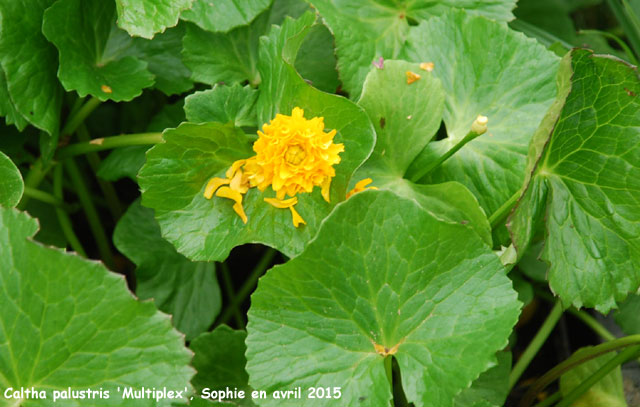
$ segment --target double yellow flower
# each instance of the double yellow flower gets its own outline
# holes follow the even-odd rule
[[[306,120],[303,109],[295,107],[290,116],[279,114],[269,123],[264,125],[262,131],[258,131],[259,138],[254,142],[253,149],[256,154],[249,158],[236,161],[227,171],[224,178],[216,177],[210,179],[205,188],[204,197],[210,200],[214,195],[235,201],[233,208],[245,224],[248,220],[242,204],[243,196],[249,189],[255,187],[262,191],[271,186],[276,193],[276,198],[265,198],[264,201],[277,208],[287,208],[291,211],[293,225],[297,227],[306,223],[294,207],[298,202],[297,193],[310,193],[316,185],[320,187],[323,198],[329,203],[331,179],[336,175],[333,166],[341,162],[339,154],[344,151],[344,145],[332,142],[337,130],[324,131],[324,120],[321,116]]]

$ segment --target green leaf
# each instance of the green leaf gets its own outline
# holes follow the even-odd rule
[[[290,114],[294,106],[303,107],[307,118],[318,116],[324,117],[325,128],[337,130],[334,142],[344,144],[345,150],[341,155],[341,163],[335,166],[336,174],[331,183],[331,203],[324,202],[317,187],[312,194],[298,193],[299,204],[295,207],[307,224],[298,228],[293,227],[290,211],[275,208],[265,203],[264,198],[276,195],[269,187],[264,193],[253,188],[243,197],[243,206],[249,220],[246,226],[232,209],[231,200],[208,200],[203,197],[204,186],[211,177],[222,176],[234,161],[254,156],[250,138],[231,124],[207,123],[199,125],[188,123],[164,133],[165,143],[156,146],[147,153],[147,162],[140,172],[138,179],[143,192],[143,205],[153,208],[165,238],[174,244],[179,252],[194,260],[223,260],[234,246],[249,242],[260,243],[276,248],[289,257],[294,257],[315,234],[321,222],[338,202],[344,199],[348,183],[354,171],[370,153],[373,147],[374,137],[370,122],[361,108],[344,98],[320,92],[306,83],[291,66],[280,57],[280,49],[285,46],[287,54],[294,60],[296,47],[290,49],[289,34],[300,43],[315,18],[310,12],[297,21],[287,19],[281,28],[275,28],[270,37],[264,41],[260,66],[263,81],[258,102],[259,123],[264,123],[275,117],[276,113]]]
[[[68,242],[60,225],[55,207],[49,204],[34,199],[30,199],[25,207],[25,211],[32,217],[36,218],[39,225],[39,229],[37,233],[33,238],[37,242],[62,248],[66,248]],[[43,189],[51,193],[52,187],[45,182],[42,182],[38,189]]]
[[[530,245],[518,262],[518,269],[529,278],[535,281],[541,282],[545,282],[547,278],[547,274],[549,267],[547,263],[540,259],[540,255],[544,245],[544,241],[540,241]]]
[[[0,65],[0,116],[5,116],[5,123],[8,125],[14,124],[19,131],[22,131],[27,126],[28,122],[20,113],[16,108],[10,97],[4,72]]]
[[[380,57],[394,59],[398,57],[406,43],[417,40],[416,34],[410,33],[410,23],[442,14],[453,7],[462,8],[474,14],[481,15],[501,21],[507,21],[514,17],[511,12],[515,5],[515,0],[482,1],[472,0],[420,0],[412,2],[392,2],[398,4],[384,4],[371,0],[314,0],[313,4],[325,20],[335,36],[338,59],[338,67],[344,87],[355,99],[360,93],[362,84],[367,74],[372,67],[372,62]],[[447,38],[429,37],[428,41],[437,47],[452,51],[447,45]]]
[[[41,32],[43,13],[55,0],[2,0],[0,4],[0,62],[7,84],[8,92],[15,111],[11,114],[4,112],[12,118],[8,121],[18,124],[18,128],[24,127],[23,119],[47,133],[48,137],[43,145],[45,158],[50,157],[57,146],[62,96],[63,91],[56,76],[58,62],[55,47],[50,44]]]
[[[174,247],[162,238],[159,227],[153,216],[153,211],[147,208],[143,208],[137,199],[129,208],[119,221],[115,229],[113,239],[116,248],[136,264],[136,293],[140,299],[153,299],[159,309],[172,315],[174,326],[186,335],[186,339],[190,340],[210,327],[221,309],[221,295],[216,276],[216,268],[214,263],[192,262],[176,252]]]
[[[510,227],[515,245],[520,254],[527,248],[538,225],[545,219],[546,240],[542,258],[550,264],[549,281],[552,289],[567,305],[594,307],[604,314],[640,286],[640,153],[637,147],[640,143],[640,99],[640,80],[636,69],[613,57],[599,57],[586,50],[573,50],[565,59],[558,77],[560,88],[558,99],[532,141],[529,157],[530,178],[510,220]]]
[[[236,127],[249,126],[258,126],[255,108],[258,95],[258,91],[248,86],[243,87],[237,83],[231,86],[221,86],[217,85],[212,89],[193,93],[186,98],[184,108],[187,120],[191,122],[208,122],[213,121],[223,123],[233,122]]]
[[[640,315],[640,295],[636,293],[628,296],[626,300],[620,304],[619,309],[615,311],[614,316],[615,320],[625,334],[629,335],[640,334],[640,318],[637,316]]]
[[[506,351],[502,351],[497,353],[498,364],[480,375],[480,377],[473,382],[470,388],[464,390],[455,398],[454,407],[502,407],[509,392],[508,383],[508,379],[511,368],[511,353]]]
[[[601,406],[614,407],[627,407],[623,386],[623,380],[620,365],[594,385],[576,401],[570,405],[573,407],[597,407]],[[611,359],[617,355],[614,351],[600,356],[574,367],[560,377],[560,391],[564,397],[598,370]],[[589,347],[578,349],[574,355],[578,355],[588,351]]]
[[[269,7],[273,0],[244,0],[240,3],[234,0],[219,0],[215,1],[205,0],[195,0],[191,9],[183,11],[181,19],[195,23],[204,30],[212,32],[226,32],[236,27],[240,26],[247,25],[253,21],[255,17]]]
[[[0,206],[9,207],[15,207],[21,199],[24,189],[24,183],[20,172],[10,158],[0,151]]]
[[[463,226],[438,221],[413,201],[387,191],[366,191],[357,194],[336,208],[324,222],[316,237],[298,257],[272,269],[261,279],[252,297],[248,316],[247,363],[251,386],[268,392],[293,388],[340,386],[342,390],[341,405],[379,406],[388,405],[392,396],[384,367],[384,358],[376,352],[376,344],[394,354],[400,368],[403,387],[408,400],[418,406],[453,406],[454,396],[495,363],[495,353],[504,347],[519,314],[520,305],[498,258],[476,234]],[[294,401],[270,399],[264,402],[265,406],[299,405]],[[326,400],[309,400],[305,405],[326,405]]]
[[[477,201],[465,187],[453,182],[427,186],[414,184],[402,178],[406,169],[432,138],[438,129],[444,107],[444,92],[439,80],[428,72],[420,69],[418,64],[392,60],[384,62],[384,68],[371,71],[364,82],[363,93],[358,104],[364,108],[376,131],[376,144],[372,155],[357,172],[351,184],[368,177],[373,180],[372,186],[381,189],[389,189],[402,196],[417,200],[422,207],[440,220],[457,223],[468,224],[491,246],[491,229],[485,215],[479,207]],[[406,71],[421,72],[421,79],[411,84],[407,84]]]
[[[198,371],[191,381],[198,394],[207,387],[211,390],[223,390],[227,388],[245,391],[245,399],[226,400],[228,404],[212,404],[223,406],[227,405],[248,406],[256,405],[251,401],[251,388],[248,384],[248,375],[245,370],[246,360],[245,354],[246,350],[245,341],[247,333],[241,330],[233,330],[225,325],[221,325],[211,332],[202,334],[191,342],[190,347],[195,353],[192,362],[193,367]]]
[[[29,400],[27,404],[52,406],[52,390],[66,390],[70,386],[75,391],[87,388],[109,390],[111,398],[99,400],[100,404],[113,406],[128,405],[142,406],[170,405],[170,399],[156,404],[154,399],[141,400],[123,399],[115,387],[156,388],[166,387],[182,391],[189,387],[188,381],[194,371],[188,366],[191,355],[184,346],[182,337],[172,328],[168,317],[157,312],[153,304],[137,302],[127,288],[123,277],[109,272],[101,264],[33,242],[30,238],[38,229],[37,221],[13,209],[0,208],[0,273],[4,293],[0,298],[0,363],[3,367],[0,376],[0,388],[35,388],[49,392],[47,400],[37,401]],[[65,400],[64,405],[75,406],[86,405],[86,400]]]
[[[115,25],[116,8],[113,2],[98,0],[59,0],[44,13],[43,32],[49,41],[55,44],[59,51],[60,65],[58,73],[60,80],[67,91],[77,91],[80,96],[92,95],[101,100],[128,101],[140,95],[143,89],[153,85],[153,75],[147,70],[147,63],[129,55],[123,56],[121,50],[129,44],[132,39]],[[77,24],[69,24],[69,19],[80,22]]]
[[[185,24],[180,24],[175,27],[168,29],[164,32],[155,36],[152,40],[148,40],[140,38],[133,39],[132,44],[132,49],[127,53],[148,62],[148,69],[155,77],[155,87],[168,95],[180,94],[193,88],[194,85],[191,79],[191,72],[184,64],[181,57],[182,47],[182,41],[186,32],[186,28]]]
[[[117,23],[119,27],[125,30],[132,36],[138,36],[150,39],[158,32],[163,32],[166,28],[175,26],[178,22],[181,11],[190,8],[194,0],[116,0],[117,12],[118,19]]]
[[[254,86],[258,85],[261,80],[257,67],[259,38],[267,33],[272,24],[280,24],[286,15],[294,16],[309,8],[307,4],[299,0],[274,0],[271,8],[261,13],[248,25],[238,27],[226,33],[215,33],[207,31],[194,24],[187,24],[187,32],[183,40],[183,60],[185,64],[192,72],[192,80],[212,85],[222,82],[228,85],[247,81]]]
[[[375,128],[377,136],[375,148],[365,167],[374,166],[377,170],[400,178],[403,177],[408,167],[434,136],[440,125],[444,109],[445,93],[440,81],[431,73],[420,69],[417,63],[389,60],[384,62],[384,68],[371,71],[364,82],[362,94],[358,102],[366,111]],[[419,73],[422,77],[412,84],[408,84],[406,75],[408,71]]]
[[[438,183],[445,181],[459,181],[472,191],[487,214],[492,214],[515,193],[521,188],[525,175],[526,153],[531,137],[555,97],[554,77],[556,73],[558,58],[533,40],[511,30],[505,25],[459,11],[448,13],[411,28],[411,40],[403,54],[406,60],[434,62],[433,75],[441,80],[446,96],[444,118],[447,134],[446,138],[428,145],[406,172],[410,180],[420,169],[439,157],[463,139],[470,130],[471,125],[478,115],[487,116],[489,120],[487,133],[468,143],[442,165],[423,178],[421,182]]]
[[[239,27],[227,33],[213,33],[205,30],[194,24],[186,24],[186,33],[183,39],[183,49],[182,58],[184,63],[192,72],[191,79],[197,82],[213,85],[219,82],[223,82],[227,84],[240,83],[247,81],[255,85],[260,83],[260,78],[256,67],[259,37],[265,34],[268,26],[269,12],[267,11],[258,16],[250,25]]]
[[[302,44],[295,61],[295,67],[300,75],[317,89],[330,93],[335,93],[338,89],[340,83],[337,70],[337,62],[334,47],[334,40],[333,36],[327,27],[323,24],[315,24]]]

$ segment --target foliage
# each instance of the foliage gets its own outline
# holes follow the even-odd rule
[[[640,57],[640,2],[611,0],[477,1],[270,0],[0,0],[0,163],[0,405],[55,405],[51,392],[101,390],[112,394],[106,400],[65,399],[65,405],[334,405],[444,407],[497,407],[517,402],[527,407],[556,379],[560,388],[540,405],[625,406],[620,364],[640,356],[640,77],[634,65]],[[538,354],[561,318],[571,314],[606,341],[581,348],[568,359],[548,361]],[[177,399],[123,398],[122,388],[183,391]],[[276,183],[298,175],[310,185],[283,199],[276,195]],[[628,336],[616,338],[591,315],[618,309],[611,316]],[[327,132],[345,151],[329,156],[312,133]],[[50,392],[48,398],[8,397],[4,389],[24,387]],[[305,116],[290,127],[270,125],[283,122],[298,107]],[[323,178],[314,179],[315,160],[323,159]],[[288,148],[263,148],[267,142]],[[555,302],[549,313],[541,303]]]

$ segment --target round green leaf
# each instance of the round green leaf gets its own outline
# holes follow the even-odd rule
[[[194,0],[116,0],[117,12],[118,19],[117,23],[119,27],[125,30],[132,36],[138,36],[150,39],[158,32],[163,32],[166,28],[175,26],[178,22],[181,11],[188,9],[192,4]]]
[[[24,183],[20,172],[10,158],[0,151],[0,206],[11,207],[16,206],[21,199],[24,190]]]
[[[14,209],[0,208],[0,280],[3,293],[0,300],[0,387],[18,389],[35,387],[48,393],[47,399],[25,401],[29,406],[57,406],[62,401],[53,402],[52,390],[86,390],[87,388],[109,390],[110,399],[99,399],[99,404],[107,406],[170,406],[172,401],[166,399],[157,404],[154,399],[123,399],[116,387],[153,388],[168,388],[182,391],[189,388],[189,379],[194,372],[189,366],[191,354],[184,346],[183,337],[174,330],[167,315],[158,313],[152,303],[140,303],[131,295],[122,276],[109,272],[101,264],[33,242],[30,238],[38,229],[37,221]],[[86,405],[87,399],[63,400],[64,405],[75,406]],[[23,403],[14,399],[10,402],[17,405]]]
[[[339,71],[345,88],[353,98],[359,97],[363,82],[372,65],[373,61],[380,57],[393,59],[398,57],[405,43],[416,40],[415,34],[410,33],[410,22],[423,20],[442,14],[453,7],[464,9],[476,15],[482,15],[501,21],[507,21],[513,18],[511,11],[515,7],[516,0],[479,1],[475,0],[420,0],[409,2],[388,2],[384,5],[374,0],[314,0],[313,4],[325,20],[335,36]],[[448,38],[439,36],[424,38],[437,47],[442,47],[448,51],[453,51],[447,46]]]
[[[407,171],[409,179],[424,166],[436,159],[464,138],[478,115],[488,116],[488,132],[470,142],[422,181],[433,183],[456,180],[472,191],[487,214],[491,214],[521,188],[525,175],[527,149],[532,136],[555,97],[554,77],[557,71],[558,58],[535,41],[509,29],[507,25],[457,11],[427,21],[411,29],[409,40],[402,55],[408,60],[419,62],[426,61],[435,63],[433,75],[441,80],[446,95],[444,117],[448,137],[428,145]]]
[[[551,288],[567,305],[594,307],[604,314],[640,286],[640,151],[637,147],[640,143],[640,80],[637,69],[613,57],[600,57],[587,50],[573,50],[563,61],[558,78],[561,91],[556,102],[540,127],[531,145],[529,160],[530,175],[524,192],[510,220],[510,228],[516,248],[521,256],[528,247],[539,224],[545,221],[546,239],[541,257],[550,264],[548,275]]]
[[[142,207],[137,199],[129,208],[116,225],[113,238],[115,246],[138,266],[136,270],[136,293],[140,299],[153,299],[159,309],[172,315],[175,327],[186,334],[187,341],[207,330],[213,323],[221,308],[221,295],[216,276],[216,268],[214,263],[192,262],[175,251],[174,247],[161,237],[160,229],[150,209]]]
[[[495,362],[495,353],[505,345],[519,314],[520,304],[499,260],[476,234],[463,226],[439,221],[414,202],[387,191],[366,191],[357,194],[336,208],[324,222],[317,236],[298,257],[272,269],[263,277],[251,299],[251,307],[248,315],[247,366],[252,387],[269,391],[300,387],[342,387],[340,405],[379,406],[388,405],[392,395],[384,368],[384,359],[375,348],[393,353],[400,367],[403,387],[408,400],[418,406],[452,406],[455,396]],[[299,405],[295,400],[264,400],[264,406]],[[308,406],[327,405],[329,401],[316,399],[305,402]]]
[[[273,0],[244,0],[240,3],[234,0],[219,0],[215,1],[205,0],[195,0],[190,10],[186,10],[180,15],[183,20],[194,22],[204,30],[212,32],[226,32],[238,26],[247,25],[259,14],[270,6]]]
[[[119,50],[129,45],[130,38],[115,25],[115,5],[112,1],[92,0],[59,0],[45,12],[42,30],[48,40],[55,44],[59,51],[60,65],[58,76],[67,91],[75,90],[82,97],[89,94],[102,100],[127,101],[139,96],[143,89],[153,84],[153,76],[147,69],[147,63],[132,56],[122,56]],[[70,19],[79,23],[69,24]]]

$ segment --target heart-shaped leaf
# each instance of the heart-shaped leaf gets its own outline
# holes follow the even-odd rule
[[[388,406],[391,392],[384,366],[384,355],[392,356],[398,361],[404,390],[408,400],[418,406],[452,406],[455,396],[495,362],[495,352],[504,347],[519,314],[520,304],[498,258],[474,232],[463,226],[437,220],[415,202],[388,191],[364,191],[341,203],[324,222],[316,237],[299,256],[266,272],[252,298],[248,316],[247,367],[252,388],[270,391],[302,387],[341,387],[341,405]],[[298,405],[299,401],[270,399],[262,402],[266,406]],[[327,405],[327,399],[307,400],[306,405]]]

